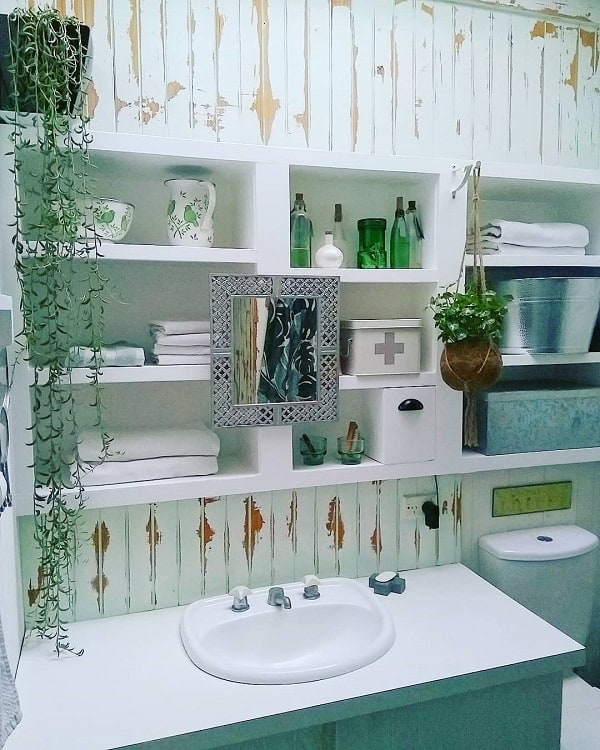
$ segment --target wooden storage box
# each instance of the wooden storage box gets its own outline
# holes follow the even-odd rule
[[[353,375],[395,374],[416,373],[420,371],[420,339],[422,323],[421,319],[365,319],[361,320],[346,320],[340,322],[340,360],[342,373]]]
[[[479,395],[477,412],[479,439],[478,450],[486,455],[490,455],[571,449],[600,446],[600,387],[585,386],[575,383],[532,383],[514,382],[505,383]]]

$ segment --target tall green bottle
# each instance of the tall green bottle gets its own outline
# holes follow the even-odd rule
[[[307,213],[305,204],[302,193],[296,193],[294,206],[290,215],[290,266],[293,268],[307,268],[311,267],[311,244],[313,231],[312,226],[312,222]]]
[[[396,202],[396,208],[394,221],[391,229],[390,242],[390,268],[408,268],[410,260],[410,246],[403,204],[403,197],[397,197]]]

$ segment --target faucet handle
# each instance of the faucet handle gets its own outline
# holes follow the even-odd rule
[[[236,612],[242,612],[248,610],[250,606],[246,597],[253,592],[249,587],[242,585],[237,585],[229,593],[233,598],[233,602],[231,606],[231,609]]]
[[[318,587],[320,583],[319,579],[316,575],[308,574],[303,577],[302,582],[304,586],[304,591],[303,596],[307,599],[315,599],[319,598],[320,594]]]

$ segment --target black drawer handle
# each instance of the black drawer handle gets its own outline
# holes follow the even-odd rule
[[[422,402],[417,399],[409,398],[402,401],[398,406],[398,411],[412,411],[423,410],[424,407]]]

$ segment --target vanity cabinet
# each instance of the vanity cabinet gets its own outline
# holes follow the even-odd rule
[[[135,204],[132,228],[123,243],[101,243],[102,265],[113,298],[106,308],[105,341],[124,340],[150,350],[149,320],[182,318],[203,319],[210,317],[209,275],[215,273],[340,276],[339,320],[421,318],[420,371],[414,374],[360,376],[339,374],[339,421],[305,425],[218,429],[221,451],[217,475],[90,487],[85,494],[88,508],[313,486],[600,459],[600,448],[488,457],[461,448],[462,395],[444,385],[438,375],[439,347],[428,302],[438,289],[457,280],[461,263],[468,212],[468,189],[460,186],[466,164],[447,160],[281,149],[96,132],[91,148],[96,194],[118,198]],[[590,255],[553,259],[560,272],[600,274],[600,178],[595,171],[499,164],[482,166],[482,222],[498,217],[531,221],[576,221],[590,227]],[[367,217],[385,217],[390,231],[397,195],[416,201],[424,229],[422,269],[292,269],[289,260],[289,203],[295,192],[303,193],[314,227],[313,247],[318,247],[325,231],[333,228],[334,204],[341,203],[350,264],[356,265],[357,220]],[[105,368],[102,374],[107,425],[116,429],[130,426],[152,428],[192,424],[199,418],[210,424],[211,406],[210,366],[206,365],[145,366]],[[169,195],[163,181],[177,177],[211,180],[216,185],[215,242],[211,249],[167,245],[166,207]],[[505,377],[568,376],[589,384],[600,380],[600,352],[581,355],[505,356]],[[14,490],[19,512],[31,513],[31,452],[27,445],[28,384],[32,380],[26,364],[18,362],[14,401],[23,415],[13,426],[13,446],[19,475]],[[367,451],[360,466],[342,466],[336,459],[335,442],[353,419],[367,438]],[[329,451],[322,466],[303,466],[299,450],[301,435],[308,430],[328,437]],[[531,269],[548,264],[543,257],[486,256],[489,276],[517,267]],[[416,392],[426,409],[403,414],[395,402],[406,392],[411,399]],[[72,382],[85,384],[88,372],[75,369]]]

